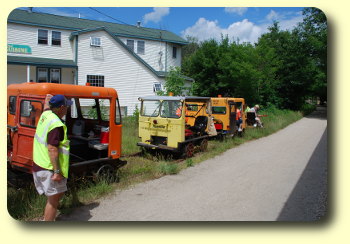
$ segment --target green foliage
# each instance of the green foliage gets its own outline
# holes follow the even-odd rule
[[[167,163],[163,162],[159,164],[159,170],[161,174],[169,175],[170,174],[177,174],[179,171],[180,170],[177,164],[173,163]]]
[[[185,78],[181,72],[181,71],[180,67],[171,67],[171,68],[167,75],[165,79],[165,92],[163,91],[159,91],[158,90],[157,95],[167,95],[171,92],[172,92],[174,96],[184,95],[183,94],[185,89],[184,84],[185,86]]]
[[[191,167],[195,164],[194,163],[192,158],[188,158],[187,160],[186,158],[186,165],[187,167]]]
[[[199,43],[193,40],[191,50],[187,52],[182,64],[182,70],[184,74],[194,79],[192,90],[193,95],[204,96],[216,96],[220,94],[224,96],[244,97],[249,105],[257,103],[265,105],[273,104],[279,108],[298,110],[302,108],[306,100],[315,97],[319,97],[321,102],[327,99],[327,24],[325,15],[317,8],[304,8],[304,20],[299,26],[290,31],[280,30],[278,22],[274,22],[267,33],[263,34],[255,45],[248,43],[240,43],[236,41],[232,41],[226,36],[219,41],[212,39]]]

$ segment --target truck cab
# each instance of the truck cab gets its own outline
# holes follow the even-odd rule
[[[33,164],[33,141],[38,121],[44,109],[45,101],[47,94],[55,95],[60,94],[73,101],[73,105],[68,108],[67,115],[62,119],[67,127],[68,138],[70,141],[70,173],[77,174],[89,172],[101,173],[107,171],[111,171],[123,166],[126,162],[120,160],[121,154],[122,125],[118,97],[116,90],[111,88],[62,84],[44,83],[24,83],[9,85],[7,89],[7,153],[8,169],[22,172],[31,173]]]

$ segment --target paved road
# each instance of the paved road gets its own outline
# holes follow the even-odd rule
[[[319,219],[326,214],[327,200],[327,114],[326,108],[319,108],[310,116],[305,118],[270,136],[253,141],[227,151],[221,155],[185,170],[176,175],[166,176],[159,179],[140,184],[131,189],[115,193],[98,203],[94,203],[77,209],[69,215],[60,217],[60,220],[101,221],[277,221],[311,221]]]

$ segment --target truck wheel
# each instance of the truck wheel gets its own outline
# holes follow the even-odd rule
[[[106,181],[107,183],[111,183],[116,181],[117,178],[116,173],[114,169],[111,165],[107,164],[103,165],[96,171],[95,176],[96,181]]]
[[[184,147],[183,156],[185,158],[189,158],[193,156],[194,154],[194,147],[193,143],[189,143]]]
[[[202,152],[207,150],[208,144],[208,140],[207,139],[203,139],[202,141],[201,139],[200,146],[200,151],[202,151]]]

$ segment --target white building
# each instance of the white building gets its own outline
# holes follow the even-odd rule
[[[50,82],[82,85],[91,84],[89,85],[111,87],[117,90],[123,111],[129,115],[133,113],[135,106],[139,104],[138,97],[148,95],[154,95],[156,91],[163,88],[166,74],[172,67],[181,66],[181,48],[188,43],[180,37],[168,31],[156,29],[145,28],[138,25],[134,26],[69,17],[55,15],[17,9],[11,12],[8,18],[7,33],[7,42],[8,84],[28,82]],[[193,81],[187,78],[187,86]]]

